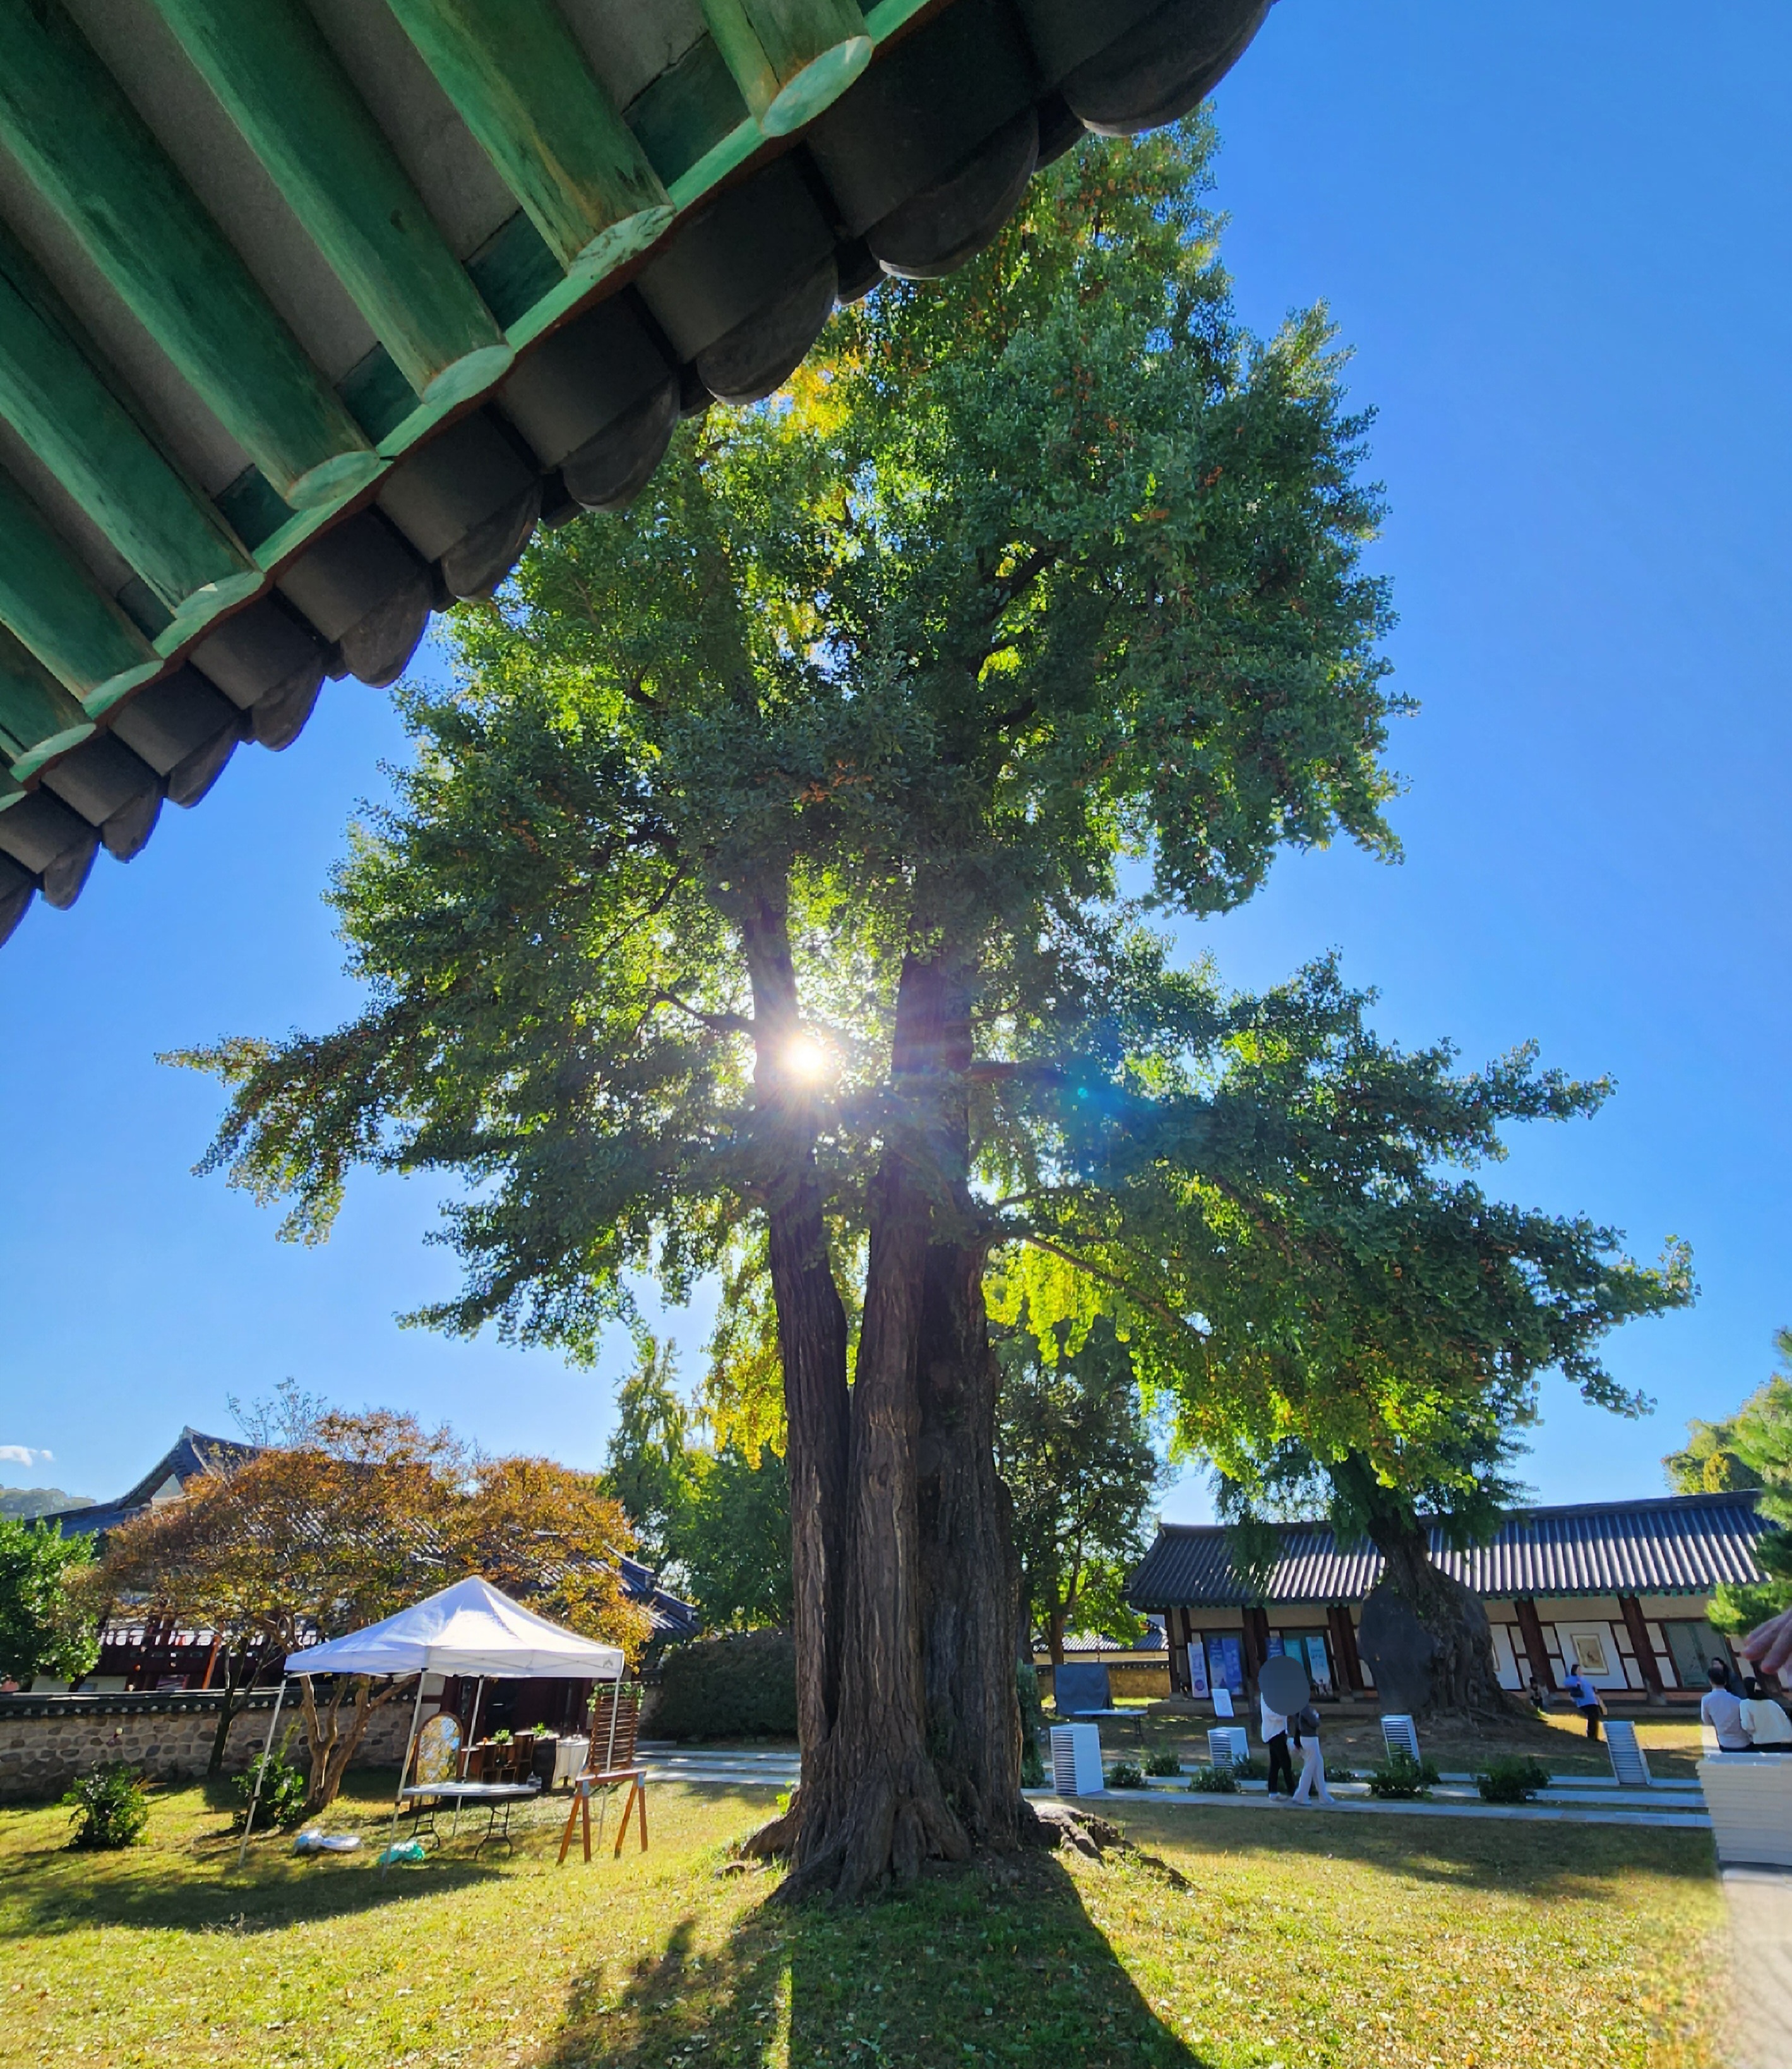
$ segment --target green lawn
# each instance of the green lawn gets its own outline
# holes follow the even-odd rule
[[[48,1808],[0,1810],[0,2060],[10,2063],[394,2065],[1207,2065],[1207,2069],[1530,2065],[1547,2059],[1674,2069],[1719,2063],[1721,1902],[1703,1834],[1387,1819],[1129,1805],[1122,1822],[1189,1879],[1184,1890],[1147,1864],[1046,1855],[931,1879],[910,1896],[841,1912],[769,1906],[770,1875],[723,1873],[726,1844],[765,1810],[764,1794],[656,1789],[651,1851],[556,1870],[549,1804],[513,1858],[470,1859],[464,1847],[381,1879],[364,1860],[295,1860],[282,1840],[258,1845],[238,1877],[222,1811],[194,1786],[157,1792],[149,1844],[119,1855],[67,1852],[64,1814]],[[378,1791],[365,1777],[332,1822],[376,1831]]]

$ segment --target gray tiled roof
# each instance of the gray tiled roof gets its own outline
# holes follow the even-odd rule
[[[1540,1508],[1510,1515],[1489,1545],[1464,1552],[1448,1549],[1440,1527],[1432,1532],[1432,1556],[1442,1568],[1489,1599],[1625,1594],[1704,1594],[1720,1582],[1754,1583],[1765,1578],[1752,1550],[1767,1525],[1757,1512],[1753,1493],[1675,1496],[1631,1502]],[[1127,1600],[1138,1610],[1243,1605],[1249,1602],[1328,1603],[1361,1602],[1379,1577],[1383,1559],[1371,1545],[1339,1549],[1330,1526],[1321,1521],[1282,1524],[1283,1550],[1265,1594],[1260,1597],[1233,1572],[1222,1527],[1166,1524],[1130,1580]]]
[[[64,1537],[81,1535],[101,1536],[149,1507],[157,1491],[172,1477],[183,1487],[190,1479],[224,1471],[255,1454],[259,1447],[238,1440],[212,1436],[185,1426],[173,1447],[126,1492],[112,1500],[49,1515],[43,1520],[56,1526]]]

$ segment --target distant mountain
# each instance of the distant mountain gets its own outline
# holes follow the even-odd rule
[[[72,1494],[55,1487],[20,1488],[0,1487],[0,1516],[29,1518],[71,1508],[93,1505],[94,1498]]]

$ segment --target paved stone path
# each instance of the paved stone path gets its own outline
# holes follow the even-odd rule
[[[1792,2061],[1792,1871],[1766,1867],[1729,1867],[1721,1871],[1730,1923],[1736,2012],[1734,2069],[1785,2069]]]

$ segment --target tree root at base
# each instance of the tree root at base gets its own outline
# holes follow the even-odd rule
[[[1098,1862],[1113,1854],[1160,1874],[1174,1888],[1188,1888],[1187,1879],[1160,1857],[1138,1848],[1118,1826],[1105,1818],[1061,1804],[1023,1804],[1022,1849],[1049,1851],[1068,1850]],[[743,1869],[751,1862],[789,1861],[794,1854],[800,1821],[800,1795],[794,1793],[786,1809],[739,1842],[728,1869]],[[1004,1850],[978,1846],[969,1856],[939,1855],[927,1864],[935,1869],[963,1866],[970,1859],[990,1863],[1002,1857]],[[818,1881],[810,1877],[789,1878],[778,1893],[795,1899],[818,1891]]]

